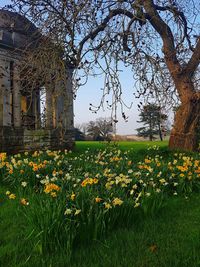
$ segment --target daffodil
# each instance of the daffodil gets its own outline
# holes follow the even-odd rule
[[[64,213],[64,215],[68,215],[72,214],[72,210],[70,209],[66,209]]]
[[[8,197],[10,199],[15,199],[16,197],[16,195],[12,193],[13,194],[9,194]]]
[[[24,181],[21,183],[22,187],[26,187],[27,186],[27,182],[25,181]]]
[[[55,192],[51,192],[50,194],[53,198],[57,197],[57,193]]]
[[[21,204],[25,206],[29,205],[29,202],[24,198],[23,197],[20,201]]]
[[[96,197],[95,199],[96,203],[100,203],[102,200],[102,198]]]
[[[140,206],[140,203],[136,202],[134,206],[134,208],[136,208]]]
[[[166,183],[166,180],[163,178],[158,181],[162,184]]]
[[[61,188],[57,185],[53,183],[49,183],[45,185],[45,186],[44,192],[47,194],[52,192],[53,191],[60,191]]]
[[[123,201],[121,199],[117,198],[115,198],[112,202],[114,206],[120,205],[119,206],[123,204]]]
[[[110,203],[105,202],[104,205],[106,209],[111,209],[112,207]]]
[[[75,216],[81,213],[81,210],[80,209],[76,209],[75,213],[74,214]]]
[[[70,197],[72,201],[75,200],[75,195],[76,197],[75,193],[72,193]]]

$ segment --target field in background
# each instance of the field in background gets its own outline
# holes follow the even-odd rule
[[[119,148],[123,150],[132,149],[136,151],[139,150],[143,150],[153,146],[158,146],[162,148],[167,147],[168,143],[168,141],[151,141],[153,142],[147,141],[128,141],[112,142],[108,142],[90,141],[77,141],[76,144],[75,151],[81,152],[88,148],[92,150],[99,149],[103,149],[114,144],[116,144]]]

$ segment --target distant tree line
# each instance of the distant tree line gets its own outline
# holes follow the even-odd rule
[[[99,141],[110,141],[112,138],[113,129],[113,125],[111,120],[107,118],[99,118],[94,121],[90,121],[86,124],[77,125],[75,128],[75,140],[78,141],[88,140]]]

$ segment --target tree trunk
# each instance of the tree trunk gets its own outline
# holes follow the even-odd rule
[[[159,127],[159,133],[160,141],[163,141],[162,131]]]
[[[152,123],[151,112],[149,115],[149,127],[150,131],[149,140],[152,141],[153,140],[152,127]]]
[[[175,118],[173,129],[172,129],[169,142],[169,147],[172,149],[180,149],[192,151],[198,150],[199,144],[199,137],[200,115],[200,99],[198,95],[194,94],[193,96],[188,99],[188,101],[181,104],[176,113]]]
[[[162,128],[161,130],[160,120],[158,123],[158,131],[160,139],[160,141],[163,141]]]

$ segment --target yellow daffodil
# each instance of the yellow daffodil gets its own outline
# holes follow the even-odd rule
[[[44,192],[47,194],[52,192],[53,191],[60,191],[61,188],[57,185],[53,183],[47,183],[49,184],[45,184],[45,187]]]
[[[23,197],[20,201],[21,204],[25,206],[29,205],[29,202],[24,198]]]
[[[6,153],[0,153],[0,161],[3,161],[1,162],[5,161],[6,157],[7,157]]]
[[[72,201],[75,200],[75,196],[77,196],[73,193],[72,193],[70,198],[71,198]]]
[[[68,215],[72,214],[72,210],[70,209],[66,209],[64,213],[64,215]]]
[[[16,197],[16,195],[14,194],[9,194],[8,197],[10,199],[15,199]]]
[[[117,198],[115,198],[112,202],[114,206],[120,205],[119,206],[123,204],[123,201],[121,199]]]
[[[166,180],[162,178],[163,179],[161,179],[158,181],[162,184],[166,183]]]
[[[104,205],[106,209],[111,209],[112,207],[110,203],[105,202]]]
[[[74,214],[75,216],[81,213],[81,210],[80,209],[76,209],[75,213]]]
[[[140,206],[140,203],[136,202],[134,206],[134,208],[136,208]]]
[[[57,197],[57,193],[55,192],[51,192],[50,194],[53,198]]]
[[[96,203],[100,203],[102,200],[102,198],[96,197],[95,199]]]

